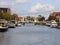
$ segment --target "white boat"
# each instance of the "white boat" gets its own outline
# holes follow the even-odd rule
[[[57,22],[57,28],[59,28],[60,30],[60,22]]]
[[[17,26],[22,26],[22,24],[18,23]]]
[[[9,21],[13,23],[17,26],[18,21],[16,20],[11,20]]]
[[[51,25],[51,21],[47,21],[46,24],[46,26],[50,26]]]
[[[51,20],[51,25],[49,26],[54,28],[57,27],[57,22],[53,20],[52,22]]]
[[[15,28],[16,26],[13,22],[9,21],[8,23],[8,27],[11,28]]]
[[[7,21],[0,21],[0,32],[3,32],[8,30],[8,25]]]
[[[17,26],[22,26],[22,23],[19,21],[18,20]]]

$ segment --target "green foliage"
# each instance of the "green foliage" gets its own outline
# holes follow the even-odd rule
[[[9,14],[5,14],[4,17],[4,19],[9,20],[11,20],[11,15]]]
[[[45,20],[45,17],[41,15],[38,15],[38,21],[41,21]]]
[[[2,11],[0,11],[0,19],[11,20],[16,20],[14,19],[18,17],[18,15],[17,14],[13,14],[13,15],[5,13],[2,13]]]
[[[25,18],[30,21],[34,21],[34,17],[28,16]]]
[[[18,15],[17,14],[13,14],[12,16],[12,20],[18,20]]]
[[[29,20],[32,18],[29,16],[26,17],[28,21]]]
[[[54,20],[56,20],[56,16],[51,16],[51,14],[48,18],[49,21]]]
[[[0,10],[0,19],[3,19],[3,14]]]

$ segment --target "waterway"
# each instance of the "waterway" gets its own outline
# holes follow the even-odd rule
[[[4,33],[0,32],[0,45],[60,45],[60,29],[52,28],[46,26],[38,25],[31,24],[27,24],[24,26],[13,28],[9,28],[7,32],[2,32]]]

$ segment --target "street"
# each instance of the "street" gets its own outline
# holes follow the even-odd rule
[[[10,28],[7,32],[2,33],[1,31],[0,33],[0,45],[60,45],[60,29],[52,28],[45,26],[37,25],[31,24],[27,24],[24,26],[14,28]]]

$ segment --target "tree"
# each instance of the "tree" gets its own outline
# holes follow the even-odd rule
[[[5,13],[3,13],[0,9],[0,19],[11,20],[11,14]]]
[[[1,10],[0,11],[0,19],[3,19],[3,14]]]
[[[48,18],[49,21],[57,19],[56,18],[56,16],[51,16],[51,14]]]
[[[4,13],[0,10],[0,19],[11,20],[18,20],[18,15],[16,14],[10,15],[12,14]]]
[[[25,18],[29,21],[34,21],[34,17],[28,16]]]
[[[34,17],[31,17],[31,21],[34,21]]]
[[[41,21],[45,20],[45,17],[41,15],[38,15],[38,21]]]
[[[18,20],[18,15],[17,14],[13,14],[12,16],[12,20]]]
[[[42,17],[41,19],[42,21],[45,20],[45,17]]]
[[[31,20],[29,19],[32,17],[28,16],[26,18],[27,20]]]

